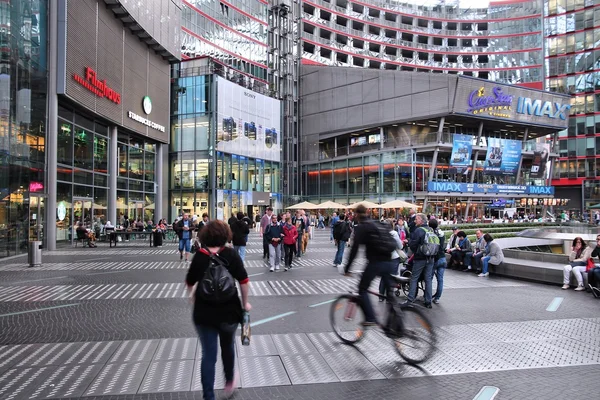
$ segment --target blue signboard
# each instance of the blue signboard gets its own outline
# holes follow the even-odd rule
[[[453,146],[450,163],[450,166],[457,169],[457,173],[461,173],[466,170],[471,166],[471,155],[472,151],[473,135],[453,134]]]
[[[506,139],[488,138],[488,149],[484,165],[484,173],[490,175],[514,175],[517,173],[521,157],[521,151],[522,145],[520,141]]]
[[[449,182],[434,182],[430,181],[428,184],[428,192],[470,193],[508,194],[515,195],[534,195],[553,196],[555,192],[555,188],[552,186],[537,186],[515,185],[478,184],[473,183],[473,184]]]

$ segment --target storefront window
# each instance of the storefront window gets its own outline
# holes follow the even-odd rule
[[[70,233],[72,205],[72,185],[70,184],[58,182],[57,187],[56,201],[57,203],[56,224],[57,228],[57,242],[63,242],[70,241]]]
[[[108,138],[96,134],[94,138],[94,170],[97,172],[108,173]]]
[[[332,165],[331,161],[326,163],[322,163],[321,165],[319,177],[320,177],[320,182],[319,184],[321,197],[331,196],[332,192],[332,186],[333,182],[332,171]]]
[[[272,192],[277,194],[280,190],[280,176],[281,168],[279,163],[277,163],[273,162],[272,167],[273,173]]]
[[[93,133],[82,128],[76,127],[73,137],[74,151],[74,166],[84,169],[93,169],[93,159],[94,155],[93,150]]]
[[[66,122],[59,120],[58,123],[58,135],[57,142],[58,140],[57,155],[57,162],[63,164],[72,165],[73,161],[73,138],[72,140],[73,126]]]
[[[371,194],[380,193],[380,155],[373,155],[364,159],[368,161],[367,162],[364,168],[365,168],[366,192]]]
[[[127,145],[122,143],[118,143],[118,161],[119,165],[118,167],[119,171],[118,175],[120,176],[127,177],[128,175],[128,147]]]
[[[362,185],[363,181],[363,177],[362,158],[356,158],[348,160],[349,169],[348,167],[348,174],[349,194],[360,194],[363,192]]]
[[[195,189],[205,191],[207,191],[209,186],[209,163],[207,159],[203,160],[196,160],[195,183]]]
[[[94,222],[98,222],[99,219],[102,224],[106,222],[108,203],[108,192],[106,189],[94,188],[94,201],[93,206]]]
[[[143,161],[144,163],[143,151],[141,148],[130,146],[129,149],[129,177],[135,179],[143,179],[143,172],[144,168]]]
[[[240,177],[240,156],[234,155],[233,154],[232,159],[231,175],[230,178],[232,183],[230,187],[234,190],[240,190],[241,186]]]
[[[396,160],[396,153],[392,152],[382,154],[383,176],[383,193],[394,193],[397,191],[396,178],[396,167],[397,169]]]
[[[144,180],[154,182],[155,178],[155,160],[156,156],[155,153],[154,153],[147,151],[144,154]]]
[[[339,195],[346,195],[348,190],[347,161],[343,160],[344,161],[338,161],[334,162],[334,178],[333,176],[334,182],[334,194]]]
[[[265,191],[264,187],[265,173],[265,161],[263,160],[258,159],[256,160],[257,178],[256,191],[260,192],[264,192]]]
[[[264,186],[264,191],[267,192],[271,192],[272,182],[272,175],[271,162],[269,161],[265,161],[265,165]]]

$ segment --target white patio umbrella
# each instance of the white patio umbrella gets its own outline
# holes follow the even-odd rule
[[[326,201],[316,206],[317,209],[346,209],[347,207],[345,205],[331,201]]]
[[[302,202],[289,207],[286,208],[288,209],[315,209],[318,207],[313,203],[309,202],[305,201],[306,202]]]
[[[417,205],[407,202],[403,200],[395,200],[384,203],[379,207],[383,208],[388,208],[392,209],[401,208],[417,208]]]
[[[368,209],[378,208],[382,208],[382,206],[378,204],[368,201],[364,200],[353,204],[347,207],[347,208],[351,209],[355,209],[359,206],[357,205],[362,205]]]

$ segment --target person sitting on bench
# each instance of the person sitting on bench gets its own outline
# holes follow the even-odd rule
[[[483,253],[484,255],[481,259],[482,271],[477,277],[486,277],[490,275],[488,269],[490,264],[497,266],[501,264],[504,260],[504,256],[502,251],[497,243],[493,241],[493,237],[489,234],[486,233],[483,237],[485,243],[485,247]]]

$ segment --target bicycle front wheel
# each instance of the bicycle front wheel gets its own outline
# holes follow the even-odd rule
[[[337,298],[332,304],[330,310],[330,320],[333,330],[340,340],[347,344],[353,344],[358,342],[364,337],[365,329],[361,324],[366,320],[363,312],[359,297],[349,294],[344,294]]]
[[[394,346],[401,357],[407,362],[411,364],[419,364],[429,359],[435,350],[436,340],[436,335],[433,326],[422,311],[413,306],[401,307],[401,314],[396,318],[402,318],[401,322],[402,326],[400,335],[394,338]]]

